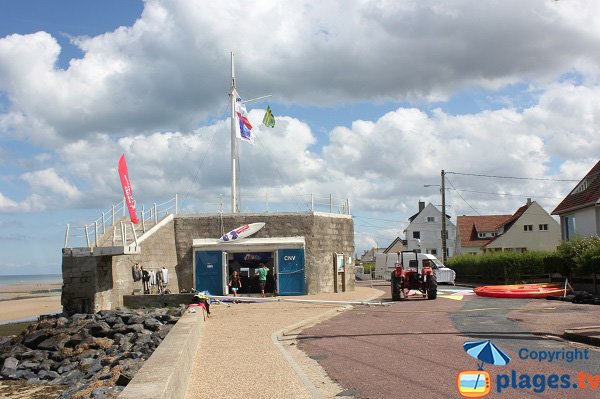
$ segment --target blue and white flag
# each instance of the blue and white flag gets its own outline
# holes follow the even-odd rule
[[[249,121],[247,111],[236,91],[234,93],[236,97],[235,111],[237,123],[235,124],[236,130],[236,137],[254,144],[254,135],[252,131],[253,128]]]

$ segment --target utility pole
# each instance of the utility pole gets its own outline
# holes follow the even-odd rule
[[[231,116],[231,212],[235,213],[239,212],[237,193],[237,178],[236,174],[238,151],[238,143],[236,137],[236,125],[237,121],[235,104],[237,99],[236,92],[234,65],[234,53],[231,51],[231,89],[230,94]]]
[[[442,207],[442,226],[441,230],[442,250],[442,263],[446,264],[447,250],[447,244],[446,239],[447,241],[446,226],[446,219],[445,196],[445,171],[441,169],[441,185]]]

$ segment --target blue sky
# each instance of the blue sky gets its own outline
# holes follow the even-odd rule
[[[271,210],[285,207],[302,210],[310,196],[351,200],[357,252],[375,245],[385,246],[402,233],[419,200],[440,204],[438,191],[424,184],[439,184],[440,170],[521,177],[578,180],[597,162],[600,146],[597,136],[600,111],[599,7],[595,1],[530,1],[446,2],[442,1],[312,2],[199,2],[190,0],[104,1],[23,1],[0,1],[0,252],[0,274],[59,273],[65,225],[88,225],[122,197],[115,166],[121,153],[126,153],[137,204],[162,203],[177,194],[203,211],[215,211],[221,194],[229,204],[229,136],[228,127],[229,53],[235,52],[238,93],[245,99],[271,93],[272,98],[249,105],[250,120],[257,128],[256,145],[240,144],[240,189],[245,210],[259,209],[268,191]],[[550,212],[575,183],[532,180],[512,181],[452,175],[451,181],[461,194],[448,192],[451,215],[512,213],[531,196]],[[267,103],[274,111],[278,125],[270,130],[260,124]],[[245,15],[246,24],[239,24],[238,15]]]

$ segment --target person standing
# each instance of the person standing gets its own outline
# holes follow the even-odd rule
[[[150,274],[142,265],[141,269],[142,273],[142,278],[143,284],[144,294],[150,294],[150,289],[149,285],[150,279]]]
[[[267,275],[269,271],[268,267],[264,263],[260,263],[261,267],[257,269],[257,273],[259,281],[259,285],[261,293],[261,297],[265,298],[265,290]]]
[[[239,290],[242,286],[241,279],[238,271],[234,271],[231,275],[228,285],[230,288],[232,292],[234,297],[238,297],[237,296]],[[233,303],[237,303],[236,299],[235,301],[234,299]]]

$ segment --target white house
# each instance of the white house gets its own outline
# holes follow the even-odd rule
[[[515,251],[519,252],[532,251],[551,251],[556,249],[560,242],[560,226],[556,220],[536,202],[528,198],[526,204],[521,207],[507,220],[498,226],[496,230],[496,236],[492,239],[483,247],[485,252],[502,251]]]
[[[560,216],[561,236],[563,240],[567,241],[576,236],[584,237],[587,236],[600,235],[600,160],[563,200],[554,210],[551,214]]]
[[[442,241],[441,237],[442,219],[442,212],[430,203],[425,206],[426,203],[419,201],[419,212],[409,218],[410,223],[404,231],[407,243],[408,250],[416,250],[419,252],[433,255],[440,259],[442,258]],[[456,251],[456,226],[450,221],[450,217],[447,215],[446,225],[447,237],[446,241],[447,253],[447,257],[451,257],[455,255]]]

